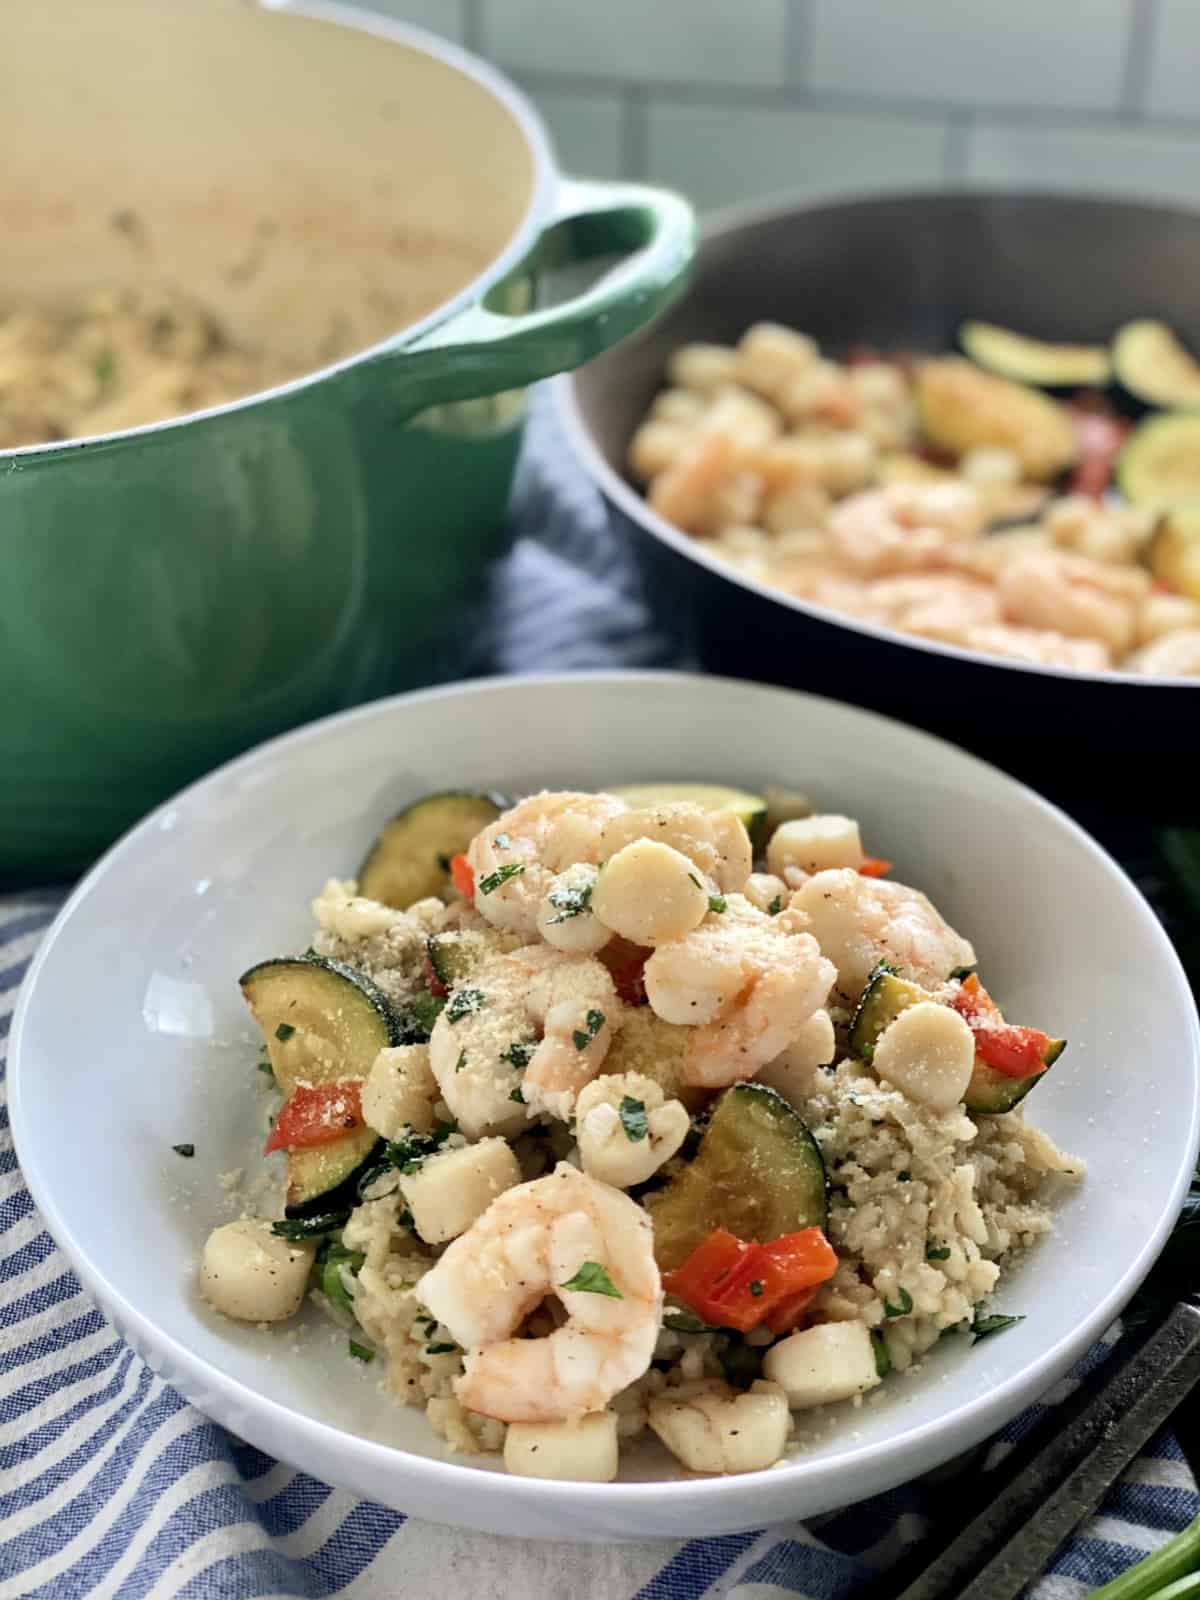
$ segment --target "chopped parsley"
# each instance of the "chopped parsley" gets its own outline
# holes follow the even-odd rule
[[[510,1093],[508,1098],[515,1103],[522,1104],[526,1103],[520,1086],[516,1086]]]
[[[748,1285],[751,1296],[758,1298],[764,1293],[764,1286],[761,1280],[752,1280]]]
[[[584,1261],[573,1276],[558,1286],[569,1291],[597,1293],[614,1298],[624,1298],[602,1265],[591,1261]]]
[[[319,1273],[319,1287],[330,1301],[348,1311],[352,1310],[354,1296],[347,1290],[341,1269],[347,1270],[353,1278],[357,1276],[365,1260],[364,1253],[349,1250],[331,1239],[326,1239],[318,1252],[316,1263]]]
[[[259,1071],[269,1076],[274,1077],[273,1067],[268,1059],[264,1058],[259,1060],[257,1064]]]
[[[358,1180],[357,1193],[360,1200],[370,1186],[389,1171],[396,1170],[407,1176],[419,1170],[425,1158],[434,1153],[458,1127],[456,1121],[439,1122],[430,1134],[411,1133],[397,1141],[385,1141],[380,1158],[369,1167]]]
[[[946,1245],[935,1245],[933,1241],[928,1241],[926,1248],[925,1256],[927,1261],[941,1261],[951,1258],[951,1248]]]
[[[425,1347],[425,1353],[431,1355],[435,1355],[454,1352],[458,1350],[458,1345],[452,1342],[436,1342],[430,1344]]]
[[[777,894],[768,905],[768,914],[775,915],[781,911],[783,902],[782,895]]]
[[[510,863],[503,866],[479,880],[477,886],[477,893],[483,895],[489,895],[499,888],[506,882],[524,873],[526,869],[523,863]]]
[[[524,1069],[529,1063],[537,1047],[537,1040],[514,1041],[505,1051],[501,1052],[499,1059],[518,1070]]]
[[[1012,1316],[996,1314],[979,1317],[978,1310],[969,1329],[973,1337],[972,1343],[977,1343],[982,1339],[998,1332],[1003,1331],[1025,1320],[1024,1315]]]
[[[272,1223],[272,1233],[276,1236],[294,1242],[314,1238],[341,1229],[349,1218],[350,1211],[348,1207],[338,1211],[297,1218],[285,1218]]]
[[[721,895],[714,895],[708,897],[708,905],[709,911],[715,914],[723,914],[727,909],[727,901],[725,897]]]
[[[604,1013],[596,1009],[591,1009],[586,1014],[586,1030],[575,1030],[572,1036],[576,1049],[582,1052],[594,1040],[604,1025],[606,1020]]]
[[[906,1183],[911,1181],[911,1171],[904,1169],[897,1173],[897,1182]]]
[[[374,1360],[376,1352],[372,1349],[354,1340],[348,1340],[349,1354],[361,1362],[368,1363]]]
[[[695,886],[699,888],[703,887],[700,878],[694,873],[689,871],[688,876]]]
[[[294,1026],[287,1023],[280,1023],[275,1030],[275,1038],[281,1042],[287,1042],[294,1034],[296,1030]]]
[[[885,1378],[891,1370],[891,1362],[885,1341],[881,1333],[874,1330],[869,1334],[874,1355],[876,1374],[881,1379]]]
[[[885,1299],[883,1303],[885,1316],[889,1319],[906,1315],[913,1310],[913,1302],[911,1296],[905,1287],[901,1286],[899,1292],[899,1305],[893,1306]]]
[[[117,357],[111,349],[100,349],[94,359],[93,368],[96,379],[103,387],[108,387],[115,381],[118,367]]]
[[[871,1042],[865,1042],[860,1049],[860,1058],[864,1063],[869,1064],[873,1059],[875,1052],[875,1045]]]
[[[456,1073],[461,1072],[467,1063],[467,1054],[464,1048],[460,1053],[455,1069]]]
[[[497,848],[503,849],[507,849],[511,848],[510,837],[507,832],[501,832],[496,837],[494,842]]]
[[[549,925],[557,925],[589,910],[594,887],[593,883],[588,883],[577,889],[565,886],[553,888],[548,896],[549,903],[555,908],[557,914],[550,919]]]
[[[633,1143],[648,1137],[648,1120],[644,1102],[625,1094],[622,1099],[619,1108],[619,1116],[627,1138]]]
[[[471,1014],[479,1012],[487,1005],[487,997],[480,989],[471,987],[465,987],[454,991],[446,1005],[445,1012],[448,1021],[452,1024]]]
[[[194,1157],[195,1151],[195,1146],[191,1143],[181,1143],[172,1146],[173,1151],[182,1157],[186,1158],[190,1158]]]

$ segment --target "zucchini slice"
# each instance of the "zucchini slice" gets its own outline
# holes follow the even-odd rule
[[[274,1076],[286,1097],[299,1081],[318,1083],[350,1077],[366,1077],[380,1049],[403,1042],[398,1021],[387,998],[368,977],[345,964],[325,957],[307,956],[263,961],[244,972],[239,981],[244,998],[264,1034]]]
[[[449,990],[463,984],[487,960],[520,947],[524,941],[522,935],[486,929],[453,929],[429,936],[426,946],[431,971],[440,984]]]
[[[498,818],[506,804],[499,796],[449,790],[423,798],[393,818],[383,828],[358,872],[358,890],[362,896],[402,910],[422,899],[439,893],[446,887],[449,858],[464,851],[478,832]]]
[[[1125,395],[1138,407],[1177,410],[1200,408],[1200,365],[1165,323],[1149,319],[1141,319],[1126,324],[1117,331],[1112,344],[1112,362],[1116,378]]]
[[[676,1267],[715,1229],[724,1228],[743,1239],[762,1242],[812,1226],[825,1227],[827,1220],[827,1182],[822,1156],[804,1121],[780,1095],[763,1085],[744,1082],[725,1091],[717,1101],[695,1157],[658,1195],[648,1197],[654,1228],[656,1258],[663,1271]]]
[[[900,977],[895,969],[883,961],[870,974],[852,1019],[849,1034],[849,1047],[853,1056],[867,1063],[873,1059],[875,1043],[885,1029],[904,1009],[918,1002],[936,1000],[934,994],[913,982]]]
[[[1169,412],[1147,418],[1134,429],[1120,453],[1116,470],[1118,486],[1132,504],[1165,508],[1190,503],[1200,504],[1200,416],[1199,412]]]
[[[1014,452],[1021,464],[1023,476],[1042,482],[1054,478],[1075,463],[1078,452],[1074,428],[1064,408],[1038,390],[988,372],[957,356],[926,361],[919,370],[916,389],[919,416],[927,441],[957,458],[980,446],[999,446]]]
[[[987,322],[968,320],[961,324],[958,337],[963,352],[979,366],[1008,379],[1041,389],[1070,391],[1082,387],[1105,388],[1111,380],[1112,362],[1108,349],[1103,346],[1044,342]]]
[[[286,1098],[299,1082],[317,1083],[355,1077],[365,1079],[380,1049],[403,1042],[402,1029],[385,996],[367,977],[346,965],[328,958],[308,957],[273,959],[250,968],[240,979],[243,994],[264,1035],[274,1075]],[[350,1178],[367,1161],[379,1140],[375,1131],[363,1125],[320,1147],[287,1151],[286,1207],[289,1215],[310,1206]]]
[[[965,1110],[976,1115],[1001,1114],[1013,1110],[1044,1077],[1045,1072],[1022,1078],[1011,1077],[989,1066],[977,1054],[964,1099]],[[1042,1057],[1047,1069],[1059,1058],[1066,1046],[1066,1040],[1051,1039]]]
[[[658,805],[683,802],[691,803],[706,811],[732,811],[744,824],[756,850],[762,844],[767,812],[767,802],[764,797],[744,790],[716,784],[681,782],[652,782],[611,787],[606,791],[621,799],[632,808],[648,808]]]
[[[319,1202],[320,1210],[328,1205],[331,1192],[364,1169],[379,1143],[379,1137],[373,1129],[364,1125],[325,1145],[287,1151],[286,1215],[292,1216],[310,1209]]]
[[[1149,546],[1148,561],[1154,576],[1182,595],[1200,602],[1200,505],[1174,507],[1163,516]]]
[[[437,1018],[445,1004],[445,998],[431,993],[420,993],[395,1013],[398,1036],[398,1042],[406,1045],[428,1042]]]

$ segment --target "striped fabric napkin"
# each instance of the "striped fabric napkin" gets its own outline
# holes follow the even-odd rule
[[[784,1600],[851,1600],[869,1576],[920,1539],[937,1506],[936,1475],[841,1513],[802,1524],[709,1539],[600,1547],[496,1539],[422,1523],[335,1489],[265,1455],[206,1420],[146,1368],[88,1300],[33,1209],[17,1165],[0,1082],[0,1596],[10,1600],[111,1596],[126,1600],[241,1600],[339,1595],[356,1600],[560,1600]],[[659,664],[667,648],[652,632],[628,568],[593,492],[571,471],[540,397],[516,506],[520,538],[493,581],[487,638],[480,648],[479,671]],[[1032,1591],[1033,1600],[1074,1600],[1161,1544],[1200,1511],[1200,1494],[1176,1440],[1164,1433],[1135,1463]],[[50,892],[0,899],[0,1080],[17,988],[62,895]],[[1115,1329],[1067,1379],[976,1456],[988,1467],[1109,1352]]]

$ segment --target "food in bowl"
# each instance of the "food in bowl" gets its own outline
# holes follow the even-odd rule
[[[350,1356],[380,1363],[391,1395],[417,1407],[455,1450],[501,1452],[510,1472],[607,1482],[617,1475],[621,1447],[649,1428],[687,1470],[712,1474],[769,1468],[790,1450],[794,1414],[863,1397],[956,1330],[983,1338],[1015,1320],[986,1308],[1007,1262],[1050,1230],[1057,1191],[1079,1180],[1082,1165],[1024,1119],[1022,1102],[1062,1053],[1063,1041],[1005,1020],[975,973],[975,951],[919,890],[888,879],[889,862],[868,856],[852,818],[814,813],[795,793],[762,797],[717,786],[651,784],[598,793],[535,793],[513,804],[488,794],[438,793],[411,806],[386,826],[353,882],[330,881],[312,905],[317,925],[309,951],[260,961],[240,981],[264,1038],[263,1085],[282,1093],[265,1146],[284,1160],[280,1216],[245,1215],[214,1230],[203,1251],[201,1289],[214,1308],[244,1322],[283,1322],[311,1295],[348,1330]]]
[[[629,444],[629,463],[652,508],[738,572],[821,606],[898,631],[1010,659],[1089,671],[1198,675],[1200,659],[1200,422],[1186,410],[1200,394],[1200,368],[1160,323],[1131,323],[1106,347],[1046,345],[984,323],[966,323],[960,333],[964,355],[883,354],[864,347],[834,361],[804,334],[779,324],[756,323],[732,346],[693,343],[678,348],[669,362],[668,381]],[[1174,407],[1131,428],[1103,391],[1112,374],[1125,404]]]
[[[0,306],[0,449],[118,431],[223,403],[298,375],[303,367],[236,344],[224,333],[217,318],[200,300],[177,291],[101,288],[66,307]]]

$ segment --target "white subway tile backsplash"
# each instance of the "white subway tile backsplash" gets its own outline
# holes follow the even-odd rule
[[[1200,7],[1195,0],[1159,0],[1159,11],[1153,38],[1145,109],[1149,114],[1200,118]]]
[[[649,177],[682,189],[701,207],[715,207],[780,191],[811,198],[938,184],[942,178],[945,127],[939,119],[896,118],[779,108],[749,108],[652,103],[649,112]]]
[[[464,0],[361,0],[365,8],[383,13],[395,20],[414,24],[460,43],[464,42],[465,32]]]
[[[1121,99],[1131,0],[812,0],[811,57],[803,76],[811,88],[871,96],[904,97],[971,106],[1005,104],[1063,109],[1116,109]]]
[[[619,96],[560,92],[526,87],[526,91],[545,120],[554,143],[560,166],[569,173],[595,177],[618,177],[622,175],[624,105]]]
[[[1075,128],[982,123],[970,132],[965,153],[968,183],[1110,194],[1193,205],[1200,204],[1200,137],[1132,128],[1095,127]]]
[[[706,81],[734,85],[773,85],[784,78],[784,41],[788,0],[650,0],[483,0],[484,47],[490,56],[519,70],[617,77],[626,80]]]

